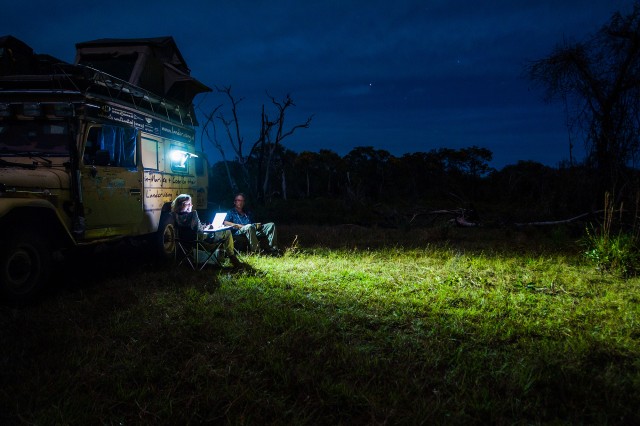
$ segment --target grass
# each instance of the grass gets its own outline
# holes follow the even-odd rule
[[[210,270],[200,273],[153,263],[142,249],[105,250],[73,273],[68,266],[59,273],[66,283],[43,302],[24,308],[1,307],[0,418],[7,424],[482,424],[631,424],[640,422],[640,281],[600,273],[584,261],[571,238],[554,233],[445,228],[404,233],[384,229],[282,227],[279,235],[289,248],[283,258],[247,256],[251,268],[244,271]]]

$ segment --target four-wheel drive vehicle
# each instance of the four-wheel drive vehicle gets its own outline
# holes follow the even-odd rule
[[[191,194],[198,209],[207,209],[208,165],[204,155],[195,149],[195,115],[192,102],[195,95],[210,89],[191,77],[185,62],[171,37],[144,39],[104,39],[77,44],[75,64],[65,63],[47,55],[34,54],[30,47],[12,36],[0,37],[0,295],[12,301],[24,301],[36,296],[48,283],[53,253],[72,253],[78,248],[124,239],[144,238],[150,241],[160,256],[169,256],[173,251],[173,227],[169,212],[170,201],[182,192]]]

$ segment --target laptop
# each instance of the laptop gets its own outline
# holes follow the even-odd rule
[[[233,228],[231,226],[227,226],[223,225],[223,222],[226,216],[226,213],[222,212],[224,213],[216,213],[212,222],[212,229],[205,229],[208,231],[212,232],[224,230]]]

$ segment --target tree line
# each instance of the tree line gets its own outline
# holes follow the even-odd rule
[[[564,161],[555,168],[531,161],[521,161],[498,170],[491,167],[492,151],[476,146],[458,149],[443,148],[394,156],[387,151],[369,146],[355,147],[343,157],[330,150],[322,149],[317,152],[304,151],[299,154],[281,145],[274,156],[273,174],[263,200],[258,199],[259,165],[256,152],[247,159],[246,166],[252,184],[241,188],[253,201],[253,206],[278,210],[281,220],[292,221],[335,222],[371,224],[389,222],[403,223],[413,218],[435,210],[475,209],[482,215],[499,216],[504,223],[531,220],[552,220],[601,209],[603,200],[593,189],[600,179],[599,172],[587,163],[575,164]],[[228,206],[236,189],[229,184],[228,173],[241,180],[244,172],[237,161],[219,161],[212,166],[210,177],[211,201],[218,206]],[[638,173],[633,174],[637,189]]]

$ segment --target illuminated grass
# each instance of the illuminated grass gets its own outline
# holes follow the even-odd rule
[[[246,257],[252,268],[242,272],[177,270],[135,266],[124,277],[107,275],[94,284],[73,286],[40,305],[22,310],[2,308],[2,342],[0,408],[7,422],[79,424],[189,424],[212,423],[249,424],[439,424],[632,423],[640,421],[640,282],[598,274],[568,250],[525,249],[511,250],[501,241],[448,240],[434,245],[407,240],[405,248],[372,244],[391,238],[382,231],[369,231],[360,244],[352,234],[351,246],[328,245],[314,237],[314,244],[293,245],[282,258]]]

